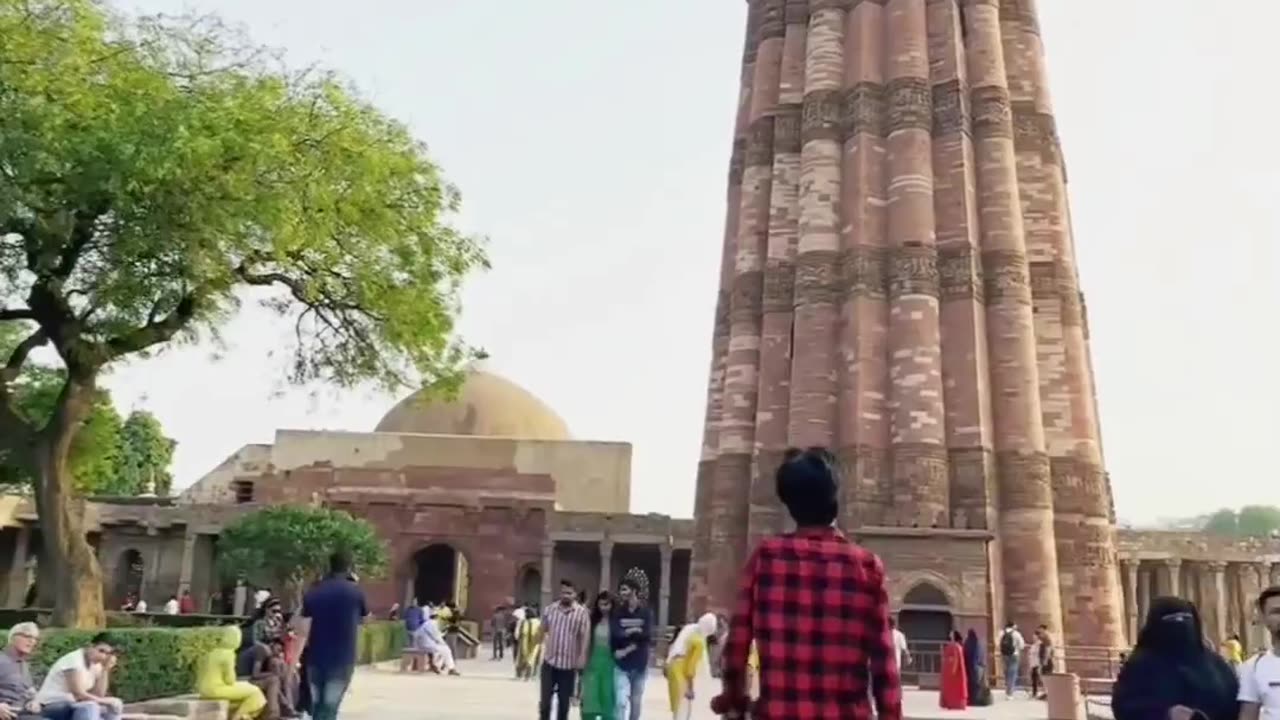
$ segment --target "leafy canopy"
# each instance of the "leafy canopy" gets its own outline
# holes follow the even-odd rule
[[[70,467],[76,491],[85,495],[134,496],[150,491],[160,495],[168,495],[173,484],[170,469],[175,443],[165,435],[159,421],[147,411],[135,411],[122,420],[108,393],[97,388],[94,392],[88,415],[76,432],[70,451]],[[11,384],[14,407],[23,418],[35,425],[43,425],[52,413],[65,378],[64,371],[41,364],[29,363]],[[0,490],[22,493],[31,487],[32,471],[18,456],[0,449]],[[0,357],[5,357],[21,340],[23,325],[17,322],[0,324]]]
[[[344,512],[320,507],[282,505],[265,508],[241,517],[224,529],[218,540],[218,570],[228,580],[242,579],[258,587],[270,587],[281,593],[288,587],[295,590],[327,574],[329,555],[342,549],[350,553],[361,576],[380,577],[387,567],[386,548],[370,523]]]
[[[482,245],[443,221],[458,206],[459,196],[403,125],[383,115],[332,73],[288,70],[274,55],[255,46],[211,17],[125,19],[94,0],[0,0],[0,321],[31,320],[38,327],[9,359],[0,399],[32,348],[51,342],[74,379],[91,378],[108,362],[171,340],[216,330],[250,288],[270,288],[257,297],[274,310],[296,318],[290,379],[299,382],[320,380],[346,386],[370,380],[385,385],[456,383],[462,365],[478,353],[453,337],[459,283],[468,272],[487,265]]]

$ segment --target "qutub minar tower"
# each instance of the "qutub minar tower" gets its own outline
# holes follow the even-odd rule
[[[989,559],[995,621],[1014,620],[1025,630],[1043,623],[1069,646],[1120,647],[1124,636],[1109,481],[1104,471],[1084,303],[1079,289],[1063,160],[1051,105],[1036,4],[1033,0],[750,0],[728,192],[728,208],[696,511],[697,525],[691,605],[727,610],[748,551],[763,534],[784,529],[784,515],[774,498],[773,473],[787,446],[825,445],[837,453],[846,471],[841,526],[852,529],[880,526],[988,529],[994,536]]]

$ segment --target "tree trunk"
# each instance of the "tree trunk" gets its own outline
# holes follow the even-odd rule
[[[53,581],[51,595],[54,601],[53,625],[62,627],[95,629],[105,627],[102,572],[94,552],[88,541],[84,524],[84,501],[73,493],[73,478],[69,466],[70,447],[77,429],[88,413],[94,387],[93,378],[78,378],[69,375],[51,419],[43,431],[36,448],[37,483],[36,496],[43,546],[42,560],[52,565],[47,576]]]

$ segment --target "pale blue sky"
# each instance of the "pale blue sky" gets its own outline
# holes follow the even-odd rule
[[[578,437],[633,442],[633,510],[688,515],[692,510],[723,215],[724,184],[745,10],[743,0],[363,0],[121,0],[145,11],[213,10],[246,27],[257,40],[284,48],[295,64],[321,63],[353,78],[380,107],[410,124],[464,195],[463,227],[490,236],[494,270],[468,284],[461,327],[466,338],[492,352],[491,366],[541,396],[562,414]],[[1271,446],[1280,434],[1280,379],[1276,372],[1280,214],[1280,147],[1276,143],[1273,67],[1280,4],[1267,0],[1240,0],[1229,14],[1192,0],[1042,0],[1040,6],[1058,120],[1066,151],[1082,280],[1090,310],[1106,453],[1121,516],[1141,521],[1251,502],[1277,502]],[[186,348],[118,370],[108,382],[121,406],[152,409],[179,443],[175,469],[179,485],[191,482],[246,442],[269,442],[276,428],[370,429],[395,398],[286,387],[271,351],[286,330],[258,312],[247,312],[227,328],[230,348]]]

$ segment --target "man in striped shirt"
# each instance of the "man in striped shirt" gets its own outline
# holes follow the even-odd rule
[[[541,672],[539,720],[550,720],[551,699],[555,694],[557,707],[557,720],[568,720],[571,696],[574,692],[578,673],[586,665],[590,630],[590,619],[588,609],[577,601],[577,589],[568,579],[560,582],[560,599],[543,610],[540,632],[543,644],[543,665]]]

